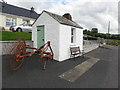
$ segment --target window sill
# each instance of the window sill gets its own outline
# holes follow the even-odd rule
[[[76,43],[71,43],[70,46],[76,46]]]

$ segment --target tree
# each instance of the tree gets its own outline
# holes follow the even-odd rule
[[[83,34],[86,34],[87,33],[87,29],[85,29],[84,31],[83,29]]]
[[[98,29],[96,28],[92,28],[91,33],[98,33]]]
[[[89,34],[91,33],[90,30],[85,29],[83,32],[83,34],[91,35]]]

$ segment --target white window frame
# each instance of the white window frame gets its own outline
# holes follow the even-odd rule
[[[8,17],[6,17],[6,26],[16,26],[16,18]]]
[[[76,28],[71,28],[71,41],[72,45],[74,43],[76,43]]]

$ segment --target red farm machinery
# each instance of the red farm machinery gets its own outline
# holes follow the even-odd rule
[[[18,70],[22,65],[25,57],[29,57],[35,54],[36,53],[38,53],[40,58],[40,61],[45,63],[44,64],[43,70],[47,69],[46,68],[46,61],[43,59],[46,58],[54,60],[53,59],[54,54],[52,49],[50,45],[50,41],[49,41],[38,49],[39,48],[35,48],[28,45],[26,45],[26,43],[24,39],[19,39],[17,43],[16,42],[12,49],[10,53],[10,56],[12,56],[12,60],[10,61],[11,65],[10,65],[13,71],[14,70]],[[34,52],[29,52],[25,49],[32,49],[33,51]],[[48,49],[49,47],[49,51],[47,51]]]

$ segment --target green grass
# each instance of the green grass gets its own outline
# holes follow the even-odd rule
[[[114,39],[107,39],[109,40],[105,39],[106,42],[115,44],[119,46],[120,46],[120,40]],[[89,38],[87,39],[94,39],[94,40],[98,38],[88,35],[84,34],[85,35]]]
[[[108,39],[107,41],[107,39],[104,41],[108,42],[106,41],[115,43],[120,46],[120,40],[114,39]]]
[[[5,31],[0,31],[0,34],[2,32],[2,41],[14,41],[18,39],[20,37],[22,37],[26,40],[31,40],[32,34],[33,33],[21,32],[17,32]]]

